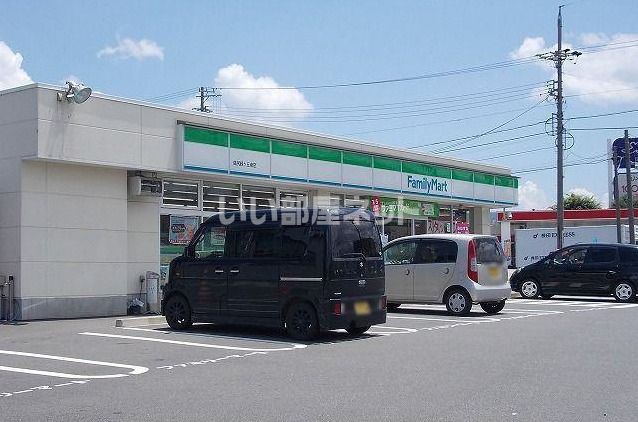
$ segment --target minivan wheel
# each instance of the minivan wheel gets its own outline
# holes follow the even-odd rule
[[[192,317],[190,307],[184,296],[176,295],[171,297],[167,302],[165,308],[165,317],[168,324],[172,329],[179,330],[184,330],[192,325]]]
[[[523,298],[530,299],[537,298],[540,294],[540,288],[537,281],[532,279],[529,279],[524,281],[521,285],[520,293]]]
[[[460,316],[469,314],[472,307],[472,302],[471,298],[468,293],[464,290],[460,289],[456,289],[449,292],[445,300],[445,304],[447,309],[450,314]]]
[[[286,316],[286,330],[289,336],[297,340],[307,341],[316,338],[319,332],[318,321],[314,308],[306,303],[300,302],[292,305],[288,310]]]
[[[625,303],[633,301],[636,293],[632,284],[628,282],[620,282],[615,286],[613,294],[614,298],[619,302]]]
[[[505,305],[505,300],[500,300],[502,301],[490,302],[486,302],[480,303],[481,308],[488,314],[493,315],[491,314],[496,314],[502,311]]]
[[[370,325],[362,327],[354,327],[346,328],[346,330],[350,336],[359,336],[363,334],[370,329]]]

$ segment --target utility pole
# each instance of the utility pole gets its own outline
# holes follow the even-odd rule
[[[205,104],[207,100],[211,98],[215,99],[222,97],[219,89],[215,88],[199,87],[199,95],[195,96],[200,100],[200,107],[198,108],[196,107],[192,109],[201,112],[212,113],[213,111]]]
[[[628,130],[624,130],[625,163],[627,183],[628,198],[629,228],[629,232],[630,244],[635,244],[635,228],[633,198],[633,193],[631,175],[631,144],[629,139]]]
[[[613,196],[615,204],[616,229],[617,235],[617,243],[622,243],[621,226],[621,222],[620,199],[618,181],[618,172],[619,158],[616,150],[617,149],[613,148],[612,165],[614,166],[613,187]]]
[[[568,49],[562,50],[562,9],[563,5],[560,5],[557,21],[557,30],[558,44],[557,51],[540,54],[536,56],[542,59],[553,61],[557,69],[557,87],[556,91],[552,90],[551,94],[556,97],[557,107],[557,131],[556,136],[557,158],[557,249],[563,248],[564,210],[564,203],[563,184],[564,180],[563,171],[563,166],[564,144],[563,140],[565,131],[563,121],[563,97],[562,74],[562,64],[564,60],[574,57],[578,57],[581,53]]]

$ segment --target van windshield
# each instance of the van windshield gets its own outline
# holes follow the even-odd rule
[[[378,230],[374,222],[366,221],[341,221],[336,224],[331,225],[333,258],[348,258],[360,256],[371,257],[380,257],[382,249]]]
[[[500,243],[494,238],[485,237],[483,238],[475,238],[477,253],[477,264],[488,263],[499,263],[499,264],[504,262],[504,254],[501,247]]]

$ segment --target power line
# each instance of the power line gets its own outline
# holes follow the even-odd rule
[[[550,146],[546,147],[543,147],[514,152],[512,153],[503,154],[494,156],[490,156],[476,159],[478,161],[486,161],[507,157],[526,154],[555,148],[554,146]]]
[[[495,112],[469,116],[454,119],[417,124],[374,130],[353,132],[342,134],[346,136],[390,131],[394,130],[421,127],[439,124],[450,123],[469,120],[478,118],[487,117],[515,112],[525,110],[525,108],[521,108],[517,109],[513,109]],[[445,141],[441,141],[415,146],[407,147],[407,149],[411,149],[451,142],[463,139],[467,139],[471,137],[470,135],[465,137]],[[492,134],[510,131],[526,127],[529,127],[544,123],[546,121],[539,121],[539,122],[507,129],[492,132]]]
[[[456,151],[481,147],[491,145],[506,143],[518,140],[523,139],[529,138],[542,135],[548,135],[544,132],[537,132],[539,133],[534,133],[520,136],[516,137],[493,141],[486,142],[478,144],[451,149],[445,151],[445,153]]]
[[[472,137],[466,140],[461,141],[454,146],[456,147],[466,144],[472,141],[481,137],[489,134],[503,127],[526,114],[544,102],[548,97],[547,96],[541,100],[512,118],[500,124],[493,128],[478,135]],[[453,150],[448,147],[444,147],[434,151],[435,152],[445,152]]]
[[[606,113],[593,115],[579,116],[564,119],[567,120],[575,120],[593,118],[604,117],[616,115],[620,115],[625,114],[638,112],[638,109],[630,109],[632,110],[627,110],[615,112]]]
[[[277,112],[286,111],[298,111],[317,112],[321,111],[336,112],[343,110],[358,110],[363,108],[373,110],[399,108],[412,105],[416,106],[429,103],[441,103],[462,101],[466,101],[471,99],[487,97],[500,97],[509,95],[518,92],[528,92],[530,88],[535,87],[539,88],[545,86],[546,82],[533,83],[504,88],[439,97],[433,97],[414,100],[395,102],[360,105],[326,107],[302,108],[276,108],[236,107],[226,106],[228,110]]]
[[[536,172],[556,169],[558,167],[554,165],[554,166],[541,167],[518,170],[511,172],[514,174],[520,174]],[[601,163],[607,161],[607,159],[601,159],[603,160],[598,160],[586,162],[580,162],[568,163],[564,164],[564,167],[569,167],[585,165],[592,165]]]
[[[606,130],[615,130],[634,129],[638,129],[638,126],[623,126],[619,127],[603,127],[583,128],[571,128],[568,130],[573,131],[585,131]]]
[[[446,105],[422,107],[398,111],[385,111],[355,114],[314,115],[308,117],[291,115],[291,116],[254,113],[250,114],[240,113],[232,113],[224,112],[223,115],[242,118],[252,117],[257,118],[266,118],[272,121],[302,121],[306,122],[313,121],[322,122],[327,120],[346,121],[354,121],[350,119],[379,120],[406,117],[411,117],[425,115],[438,111],[443,112],[468,110],[521,101],[527,99],[528,95],[522,96],[519,95],[487,100],[472,101],[458,104],[450,104]]]
[[[329,116],[306,118],[301,117],[297,118],[281,116],[267,119],[272,122],[310,122],[333,123],[356,122],[363,122],[417,117],[449,113],[487,107],[520,101],[528,97],[517,98],[490,102],[483,101],[459,105],[447,106],[401,112],[383,113],[368,114],[351,116]],[[246,117],[246,116],[224,113],[228,117]]]

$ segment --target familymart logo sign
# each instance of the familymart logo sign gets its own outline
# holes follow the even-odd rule
[[[427,194],[446,195],[450,195],[450,187],[449,180],[433,177],[410,175],[406,175],[404,190],[407,190]]]

